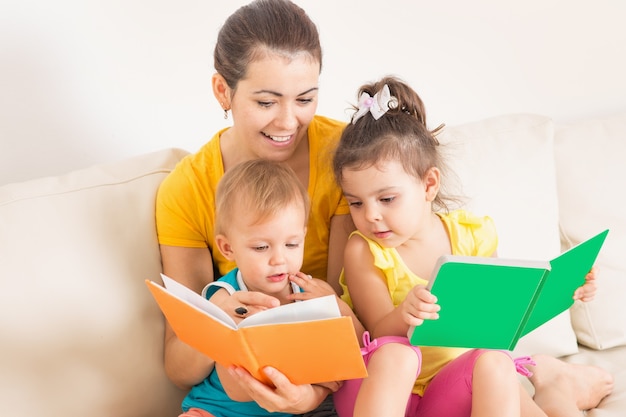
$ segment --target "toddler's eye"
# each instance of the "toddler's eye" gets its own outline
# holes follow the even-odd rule
[[[357,201],[355,202],[349,202],[349,206],[356,207],[360,207],[362,204],[362,202]]]
[[[262,246],[257,246],[253,247],[253,250],[260,252],[268,249],[268,246],[266,245],[260,245]]]
[[[379,200],[385,203],[389,203],[391,202],[396,198],[394,197],[384,197],[386,198],[382,198]]]
[[[298,243],[290,243],[286,244],[287,247],[291,249],[295,249],[300,247],[300,244]]]

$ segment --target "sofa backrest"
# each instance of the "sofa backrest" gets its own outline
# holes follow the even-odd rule
[[[44,178],[0,187],[0,409],[0,415],[38,415],[50,417],[85,416],[103,417],[172,416],[179,414],[182,393],[170,383],[163,370],[163,316],[145,286],[144,279],[158,279],[161,268],[154,219],[154,200],[159,183],[185,154],[182,150],[168,149],[110,164],[100,165],[56,177]]]

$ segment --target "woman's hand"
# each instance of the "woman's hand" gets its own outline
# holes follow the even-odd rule
[[[252,315],[261,311],[276,307],[280,305],[280,301],[274,297],[260,292],[250,291],[236,291],[231,295],[225,289],[220,289],[211,297],[210,301],[218,306],[227,313],[237,322],[241,321],[245,317]],[[245,310],[240,310],[242,308]]]
[[[595,267],[592,267],[591,271],[586,275],[585,279],[585,283],[575,291],[573,298],[580,301],[587,302],[593,300],[595,296],[597,289],[596,280],[597,276]]]
[[[424,285],[417,285],[408,293],[405,299],[398,308],[400,309],[401,315],[406,324],[410,326],[418,326],[422,324],[425,319],[436,319],[439,317],[438,312],[440,310],[440,306],[436,304],[437,299]]]
[[[331,391],[329,388],[319,385],[295,385],[290,382],[286,376],[277,370],[271,367],[264,368],[263,371],[275,387],[268,386],[252,377],[246,370],[242,368],[233,367],[228,369],[230,376],[238,383],[240,388],[253,400],[258,403],[261,407],[271,412],[281,412],[293,414],[301,414],[312,410],[319,406],[321,403]]]

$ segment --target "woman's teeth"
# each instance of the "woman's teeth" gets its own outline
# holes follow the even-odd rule
[[[279,142],[284,142],[288,141],[291,137],[292,136],[277,136],[267,135],[268,137],[274,141]]]

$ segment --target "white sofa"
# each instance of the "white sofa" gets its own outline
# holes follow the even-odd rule
[[[159,183],[187,152],[176,149],[169,149],[110,164],[0,187],[0,416],[39,415],[50,417],[85,416],[102,417],[177,416],[183,394],[169,382],[162,368],[163,317],[143,282],[146,278],[157,280],[161,268],[154,226],[154,197]],[[500,234],[500,256],[549,260],[564,248],[609,227],[610,232],[598,261],[600,287],[595,301],[571,309],[523,339],[516,353],[548,353],[563,357],[568,361],[600,365],[614,373],[615,391],[587,415],[591,417],[626,415],[626,272],[626,257],[619,251],[626,248],[626,200],[619,184],[626,175],[626,115],[556,127],[549,117],[517,113],[447,128],[441,136],[471,210],[494,217]]]

